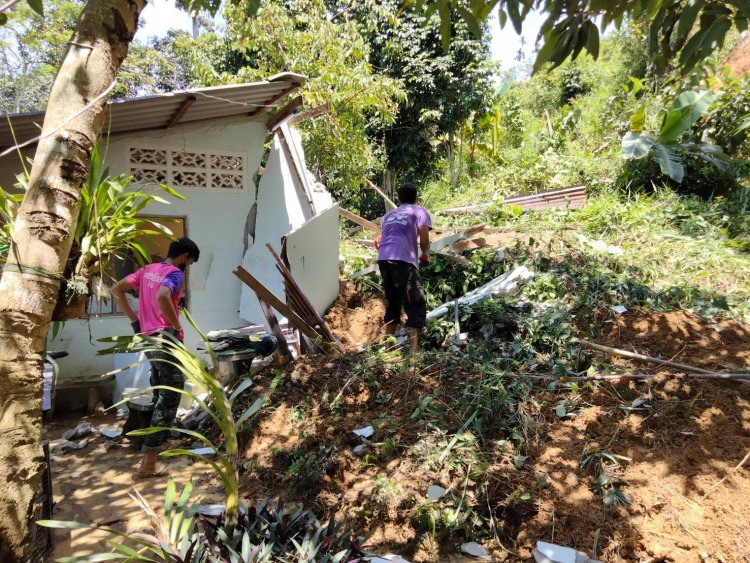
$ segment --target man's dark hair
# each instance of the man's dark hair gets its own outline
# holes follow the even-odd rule
[[[402,184],[398,190],[399,203],[408,204],[412,204],[416,203],[417,197],[417,190],[416,185],[410,182],[405,182],[407,183]]]
[[[189,258],[192,258],[194,262],[198,261],[200,253],[199,249],[195,242],[188,238],[181,238],[174,241],[170,244],[168,251],[168,258],[176,258],[186,253],[188,254]]]

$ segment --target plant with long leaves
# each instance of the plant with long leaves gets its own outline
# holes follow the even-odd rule
[[[720,170],[724,170],[731,166],[731,159],[720,146],[706,142],[693,142],[685,139],[696,124],[708,111],[715,99],[715,95],[708,90],[689,90],[678,95],[671,108],[665,111],[660,129],[656,137],[645,130],[646,118],[645,104],[638,106],[630,118],[631,130],[622,140],[622,153],[624,158],[636,160],[651,156],[658,164],[663,174],[679,184],[683,181],[685,170],[683,160],[683,156],[692,155],[704,159]],[[635,80],[631,95],[635,95],[643,84]]]
[[[124,533],[109,527],[81,523],[73,521],[45,520],[37,521],[37,525],[58,529],[83,529],[103,531],[120,540],[107,539],[106,543],[113,551],[109,553],[99,553],[83,556],[75,556],[58,559],[58,563],[72,563],[115,560],[180,563],[200,563],[207,560],[199,535],[195,533],[197,504],[190,504],[190,498],[193,488],[192,482],[188,482],[178,497],[175,484],[170,478],[166,490],[163,516],[159,516],[142,496],[136,491],[129,495],[145,513],[151,533],[141,532]]]
[[[252,378],[243,379],[229,395],[212,374],[202,360],[171,335],[157,337],[151,336],[120,336],[104,338],[99,341],[115,344],[99,354],[151,352],[167,352],[154,361],[161,361],[176,367],[189,382],[193,384],[193,389],[203,389],[206,393],[205,399],[193,392],[165,385],[153,386],[149,390],[167,390],[191,397],[214,423],[221,433],[223,444],[216,444],[203,434],[189,429],[168,427],[154,427],[133,431],[128,435],[141,436],[166,431],[175,431],[201,441],[215,453],[215,459],[181,448],[164,451],[160,455],[167,457],[186,455],[199,459],[212,467],[224,486],[226,497],[225,524],[230,529],[236,525],[239,511],[239,457],[238,435],[242,426],[262,408],[265,399],[259,396],[236,421],[232,409],[235,402],[252,384]],[[210,356],[212,365],[217,366],[217,359],[210,342],[197,326],[188,312],[183,309],[182,314],[201,337]]]
[[[619,29],[625,21],[644,21],[649,27],[649,54],[659,70],[663,70],[676,56],[679,68],[686,73],[722,47],[727,36],[733,28],[741,32],[747,30],[750,23],[750,3],[744,0],[473,0],[406,0],[404,4],[429,14],[437,12],[440,18],[440,31],[445,48],[449,45],[453,34],[452,13],[456,12],[477,37],[482,34],[482,24],[496,10],[502,29],[509,21],[520,36],[525,21],[532,12],[541,12],[545,19],[540,28],[537,41],[540,45],[534,65],[534,73],[549,64],[555,68],[569,58],[575,59],[584,50],[595,58],[599,56],[601,31],[613,25]]]

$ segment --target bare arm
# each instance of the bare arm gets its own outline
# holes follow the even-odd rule
[[[419,242],[421,251],[421,255],[420,260],[427,262],[429,261],[429,252],[430,248],[429,235],[429,227],[422,225],[419,230]]]
[[[169,287],[161,286],[157,293],[157,298],[159,309],[166,320],[171,324],[173,328],[179,331],[182,329],[176,313],[174,310],[171,297],[172,293]]]
[[[122,279],[114,286],[109,290],[119,307],[126,315],[133,324],[139,320],[137,315],[130,305],[125,295],[125,293],[133,289],[129,282],[125,279]]]

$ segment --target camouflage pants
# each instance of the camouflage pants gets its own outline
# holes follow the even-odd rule
[[[166,350],[156,352],[150,352],[146,354],[150,362],[151,370],[150,385],[155,386],[163,385],[179,389],[183,389],[185,379],[183,374],[176,366],[171,364],[175,360]],[[152,407],[153,411],[150,427],[173,427],[177,411],[182,395],[175,391],[159,389],[153,391]],[[142,448],[144,452],[160,450],[169,437],[169,430],[146,435]]]

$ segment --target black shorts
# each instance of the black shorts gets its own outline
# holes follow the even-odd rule
[[[378,262],[387,301],[387,306],[384,320],[385,324],[400,324],[401,308],[405,310],[407,316],[406,327],[417,328],[424,328],[426,320],[426,304],[418,269],[411,263],[400,261],[383,260]]]

